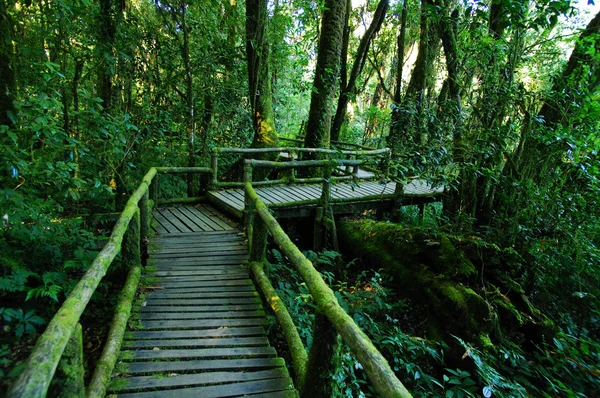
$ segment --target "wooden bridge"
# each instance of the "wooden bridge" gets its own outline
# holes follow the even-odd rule
[[[266,244],[268,235],[295,267],[304,280],[323,319],[338,332],[362,365],[377,394],[386,397],[410,396],[385,359],[337,302],[333,293],[310,262],[289,239],[271,213],[279,217],[322,215],[324,207],[338,214],[369,208],[381,210],[409,203],[436,200],[442,192],[419,180],[400,186],[377,173],[361,173],[379,181],[359,181],[363,157],[387,155],[387,151],[337,151],[297,148],[275,149],[289,154],[310,152],[328,155],[328,159],[300,161],[274,162],[245,159],[244,182],[219,181],[218,158],[223,153],[265,153],[273,150],[245,150],[226,148],[215,150],[210,168],[152,168],[127,203],[107,244],[61,307],[37,343],[21,375],[8,392],[8,397],[42,397],[49,393],[71,397],[101,397],[107,394],[129,397],[219,397],[248,396],[265,397],[312,396],[319,377],[319,363],[328,360],[315,353],[309,357],[291,317],[264,273]],[[119,252],[129,273],[120,296],[104,350],[88,386],[84,387],[80,317],[97,286]],[[161,198],[159,174],[192,174],[207,173],[213,177],[205,197]],[[290,371],[269,342],[264,327],[267,323],[265,306],[274,314],[282,329],[292,361]],[[254,168],[288,171],[287,176],[272,180],[251,181]],[[318,167],[324,170],[321,178],[297,178],[294,170],[303,167]],[[143,252],[148,254],[144,283],[139,283],[142,272]],[[330,158],[342,154],[345,158]]]

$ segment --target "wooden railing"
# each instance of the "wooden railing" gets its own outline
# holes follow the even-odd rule
[[[213,160],[213,167],[177,168],[151,168],[126,204],[106,244],[50,322],[44,333],[40,336],[22,372],[7,393],[7,397],[44,397],[53,382],[57,368],[62,367],[66,378],[62,379],[53,392],[58,395],[73,397],[103,397],[117,359],[141,274],[142,246],[150,234],[152,208],[154,204],[186,203],[199,201],[203,197],[167,199],[159,199],[160,187],[159,174],[185,174],[208,173],[213,176],[213,185],[217,171],[217,162]],[[246,194],[246,224],[250,247],[249,262],[257,283],[280,322],[290,349],[298,386],[303,390],[307,374],[314,370],[289,313],[279,299],[263,270],[268,232],[272,234],[275,242],[296,268],[306,283],[318,309],[344,340],[362,365],[378,394],[384,397],[410,397],[410,394],[396,377],[383,356],[338,303],[333,293],[313,266],[287,236],[252,187],[263,182],[252,182],[252,167],[282,168],[319,167],[326,169],[325,178],[297,179],[303,182],[323,181],[323,199],[327,202],[332,169],[340,166],[356,168],[365,161],[357,159],[332,159],[290,162],[272,162],[247,159],[245,163],[245,180],[243,184]],[[129,272],[119,298],[107,340],[89,385],[84,387],[80,318],[95,291],[119,252]],[[389,151],[384,149],[372,151],[350,151],[352,156],[387,156]],[[266,153],[273,150],[246,150],[222,148],[215,153]],[[337,151],[296,148],[300,152],[313,152],[325,154],[341,153]],[[321,337],[317,334],[312,341],[318,341]]]
[[[274,162],[246,160],[245,167],[245,222],[250,248],[249,260],[251,269],[258,286],[277,318],[289,348],[296,377],[296,384],[302,396],[314,396],[318,393],[313,390],[314,376],[319,374],[318,367],[323,367],[323,362],[333,359],[317,352],[323,347],[315,348],[317,341],[321,346],[331,339],[331,332],[316,326],[310,355],[307,354],[296,327],[287,309],[276,293],[265,272],[267,236],[270,232],[275,243],[299,273],[306,284],[316,306],[315,323],[323,322],[336,330],[362,365],[378,395],[385,397],[412,397],[409,392],[395,375],[384,357],[339,304],[334,294],[310,261],[302,253],[286,234],[255,190],[251,181],[253,167],[274,167]],[[323,178],[323,191],[321,200],[325,206],[329,203],[329,183],[327,178]],[[312,161],[303,165],[307,167],[324,167],[330,170],[333,161]],[[342,164],[356,161],[342,160]]]
[[[141,274],[141,261],[142,245],[150,233],[152,207],[159,195],[158,173],[170,174],[211,173],[210,168],[163,168],[157,167],[149,170],[136,190],[129,199],[114,228],[107,243],[97,256],[87,271],[71,292],[48,325],[45,331],[39,338],[27,361],[23,371],[9,389],[6,397],[45,397],[53,383],[53,394],[71,397],[104,397],[109,379],[115,365]],[[84,387],[81,327],[79,323],[80,318],[95,291],[119,252],[121,253],[124,264],[129,270],[124,286],[120,294],[109,334],[102,353],[88,387]],[[55,371],[60,367],[64,370],[65,378],[61,380],[54,380]],[[179,202],[186,200],[180,197]]]
[[[351,150],[373,150],[377,148],[375,148],[368,146],[352,143],[340,141],[330,141],[330,145],[338,149]],[[278,137],[278,141],[290,142],[296,144],[304,144],[304,136],[299,136],[296,138]]]
[[[277,185],[285,183],[311,183],[323,181],[320,179],[300,178],[296,177],[295,169],[303,167],[323,166],[325,163],[302,163],[306,162],[338,162],[338,166],[344,166],[345,169],[340,170],[344,176],[333,176],[331,181],[353,180],[363,179],[358,175],[359,167],[374,161],[381,163],[380,172],[387,175],[389,164],[390,148],[362,150],[337,150],[318,148],[280,147],[276,148],[213,148],[211,159],[212,179],[211,186],[215,188],[241,188],[245,184],[240,181],[219,181],[219,158],[224,154],[236,154],[244,156],[272,154],[280,155],[287,154],[290,161],[281,161],[268,163],[271,166],[291,169],[287,177],[274,180],[254,181],[253,186]],[[318,154],[327,158],[322,160],[308,161],[293,160],[304,153]],[[253,160],[257,166],[263,161]]]

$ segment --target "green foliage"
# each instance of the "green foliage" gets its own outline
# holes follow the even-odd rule
[[[44,319],[34,314],[36,312],[32,310],[25,312],[21,309],[5,308],[0,308],[0,315],[9,328],[11,324],[14,326],[14,333],[19,340],[26,332],[29,335],[33,335],[36,331],[36,327],[47,323]]]

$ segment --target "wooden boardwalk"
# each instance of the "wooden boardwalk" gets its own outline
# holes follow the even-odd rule
[[[151,240],[149,265],[156,267],[155,280],[143,292],[130,322],[109,392],[125,397],[229,397],[245,395],[267,397],[295,397],[296,393],[283,361],[269,344],[264,328],[266,317],[260,298],[250,278],[248,268],[244,265],[247,260],[247,243],[244,236],[233,222],[209,206],[199,205],[158,209],[154,211],[156,236]]]
[[[385,183],[369,181],[371,182],[360,182],[356,185],[347,183],[333,184],[331,188],[332,199],[344,199],[357,203],[372,201],[380,205],[393,202],[396,183],[392,182]],[[267,206],[280,207],[285,207],[293,202],[304,201],[313,201],[302,206],[307,207],[315,206],[322,193],[322,184],[312,184],[302,185],[293,185],[266,187],[254,187],[257,193]],[[208,197],[210,201],[227,212],[237,217],[241,217],[244,207],[244,189],[224,189],[226,190],[210,191]],[[429,184],[420,180],[414,180],[405,186],[403,197],[407,199],[440,196],[443,192],[443,187],[432,188]]]

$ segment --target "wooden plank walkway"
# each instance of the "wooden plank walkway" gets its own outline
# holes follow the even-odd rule
[[[120,397],[228,397],[248,395],[258,397],[293,397],[297,396],[283,360],[269,344],[264,328],[266,317],[260,298],[249,276],[248,268],[244,266],[247,260],[247,241],[236,225],[210,206],[198,205],[157,209],[154,213],[156,236],[151,239],[149,264],[158,270],[151,276],[157,278],[142,294],[132,315],[109,392]]]
[[[345,183],[331,185],[331,194],[334,199],[343,198],[357,202],[372,200],[378,195],[377,202],[389,201],[393,200],[393,196],[396,186],[395,182],[382,183],[375,181],[361,182],[356,185]],[[266,187],[255,187],[256,192],[267,205],[275,205],[284,207],[289,203],[309,200],[316,201],[321,197],[322,185],[299,185],[293,185]],[[244,189],[226,189],[208,192],[209,200],[233,215],[240,216],[244,209]],[[421,180],[413,180],[404,187],[404,197],[409,199],[417,197],[436,196],[443,194],[443,187],[432,188],[429,184]]]

